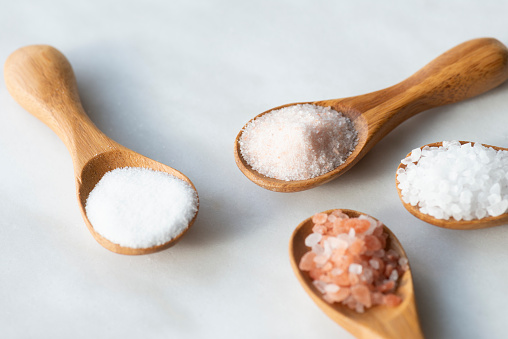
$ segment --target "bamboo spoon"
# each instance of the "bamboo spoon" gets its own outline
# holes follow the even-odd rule
[[[437,219],[430,215],[420,212],[419,207],[403,202],[401,191],[398,187],[399,183],[396,179],[396,185],[399,196],[404,207],[412,214],[418,218],[428,223],[444,228],[462,230],[469,230],[485,228],[507,224],[508,224],[508,212],[495,217],[491,216],[480,219],[466,220],[462,220],[458,221],[453,218],[445,219]],[[438,147],[442,146],[442,142],[436,142],[421,147],[422,150],[425,146],[433,147]],[[503,150],[508,151],[508,149],[489,145],[483,145],[486,147],[492,148],[498,151]],[[399,164],[398,169],[401,168],[405,169],[407,165]],[[461,144],[469,143],[468,141],[460,141]],[[470,143],[474,146],[474,141]],[[410,156],[411,152],[407,155]]]
[[[465,42],[442,54],[409,78],[391,87],[371,93],[342,99],[318,101],[308,103],[332,108],[342,113],[351,119],[358,133],[358,144],[351,154],[343,164],[328,173],[307,180],[285,181],[267,177],[254,170],[242,157],[239,143],[243,129],[238,134],[235,141],[234,152],[236,164],[248,179],[260,186],[269,190],[281,192],[294,192],[310,189],[323,184],[343,174],[359,161],[372,147],[394,128],[407,119],[422,111],[467,99],[485,92],[503,83],[508,77],[508,49],[494,38],[481,38]],[[271,109],[256,116],[253,120],[273,110],[292,105],[288,104]]]
[[[47,125],[56,133],[65,144],[69,151],[73,161],[77,195],[82,215],[89,230],[97,241],[106,248],[116,253],[134,255],[153,253],[169,247],[177,242],[194,222],[197,213],[184,231],[174,238],[163,244],[147,248],[134,248],[126,247],[113,243],[96,232],[87,217],[85,210],[85,205],[89,194],[105,173],[119,167],[143,167],[168,173],[188,183],[196,190],[191,181],[179,171],[143,156],[121,145],[110,139],[98,129],[87,116],[80,101],[75,77],[71,65],[62,53],[50,46],[42,45],[34,45],[21,48],[10,55],[5,64],[4,75],[8,91],[20,105]]]
[[[302,222],[297,226],[290,239],[289,250],[291,265],[295,274],[303,287],[313,300],[329,317],[356,337],[362,339],[395,339],[399,338],[424,339],[423,335],[419,324],[414,295],[412,277],[410,268],[401,276],[396,293],[403,298],[402,303],[396,307],[380,306],[375,306],[362,313],[358,313],[345,306],[336,303],[330,304],[323,299],[321,294],[315,287],[307,272],[302,272],[299,268],[299,263],[302,257],[309,249],[304,242],[306,237],[312,233],[313,222],[311,217]],[[384,230],[388,233],[387,246],[395,251],[402,257],[408,258],[397,237],[384,225]],[[358,217],[366,214],[351,210],[340,209],[350,217]],[[333,210],[329,210],[322,213],[330,214]]]

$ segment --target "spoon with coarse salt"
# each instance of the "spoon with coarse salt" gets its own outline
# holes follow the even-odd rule
[[[344,214],[349,218],[362,218],[377,223],[377,227],[381,227],[381,223],[368,215],[352,210],[343,209],[341,210],[330,210],[320,213],[301,222],[296,228],[291,237],[289,247],[290,262],[294,272],[303,287],[317,305],[333,320],[356,337],[362,339],[393,339],[402,338],[423,339],[423,335],[419,323],[415,301],[411,271],[407,260],[407,256],[401,244],[395,236],[386,226],[382,226],[383,233],[387,235],[385,248],[388,255],[394,255],[407,266],[402,274],[398,279],[398,284],[394,293],[403,300],[397,305],[381,305],[372,306],[360,313],[338,302],[330,303],[319,289],[319,284],[313,283],[312,273],[301,270],[303,257],[308,254],[309,248],[305,242],[309,235],[313,234],[314,221],[316,216],[323,215],[328,216],[330,222],[330,216]],[[359,297],[352,292],[353,288],[349,281],[345,283],[348,287],[342,286],[334,291],[338,296],[344,289],[352,293],[351,300]],[[350,264],[349,273],[353,272],[352,268],[354,264]],[[355,245],[354,243],[349,245],[349,252]],[[379,269],[379,264],[369,264]],[[332,253],[331,261],[337,260]],[[360,283],[358,289],[362,288],[364,283]],[[326,264],[321,270],[326,271]],[[335,274],[332,269],[331,276]],[[324,286],[325,290],[330,286]],[[315,256],[314,262],[318,261]],[[371,303],[370,297],[367,302]],[[375,289],[375,285],[370,288]]]
[[[416,217],[428,223],[444,228],[466,230],[478,229],[508,224],[508,201],[505,197],[508,193],[508,149],[466,141],[446,141],[428,144],[413,150],[401,162],[398,167],[396,177],[396,185],[399,196],[405,208]]]
[[[493,38],[481,38],[465,42],[451,49],[435,59],[407,79],[393,86],[371,93],[353,97],[304,103],[329,108],[341,113],[350,120],[356,131],[358,142],[344,161],[337,167],[321,175],[301,180],[281,180],[261,174],[244,157],[241,150],[242,136],[247,127],[261,117],[273,111],[277,111],[298,104],[290,104],[274,108],[260,114],[246,124],[236,137],[234,148],[234,153],[236,164],[246,177],[256,184],[269,190],[281,192],[295,192],[310,189],[332,180],[343,174],[353,166],[378,142],[387,134],[402,122],[420,112],[440,106],[461,101],[483,93],[503,83],[508,77],[508,51],[505,45]],[[272,150],[266,150],[265,154],[269,154]]]
[[[116,253],[134,255],[153,253],[170,247],[180,239],[193,223],[197,215],[198,206],[197,193],[193,184],[185,175],[170,167],[150,159],[124,147],[110,139],[97,128],[87,116],[80,101],[75,77],[71,65],[62,53],[48,45],[34,45],[21,48],[10,55],[5,64],[4,75],[8,91],[20,105],[51,128],[67,146],[73,161],[77,195],[82,215],[89,230],[93,236],[103,247]],[[167,225],[157,226],[154,230],[158,234],[142,234],[145,229],[134,223],[128,244],[133,243],[137,245],[123,245],[126,231],[122,232],[122,222],[116,222],[116,229],[107,230],[113,237],[102,235],[92,224],[86,210],[88,198],[103,178],[117,170],[124,173],[126,169],[134,169],[134,173],[127,172],[127,178],[137,178],[141,185],[146,182],[153,183],[153,175],[157,176],[155,183],[161,176],[165,187],[183,187],[190,195],[190,209],[185,210],[186,216],[183,220],[179,220],[179,209],[172,210],[169,217],[177,220],[179,224],[172,223],[169,227],[179,227],[166,230]],[[129,180],[122,182],[117,180],[113,196],[123,202],[132,200],[139,192],[131,192],[130,196],[123,191],[125,184],[130,184]],[[99,217],[106,212],[106,221],[112,215],[108,214],[117,212],[114,207],[104,211],[104,199],[98,199]],[[145,212],[130,209],[122,212],[130,219],[139,220],[138,212]],[[152,206],[146,206],[145,210],[151,211]],[[110,189],[105,195],[111,194]],[[141,219],[140,224],[144,225]]]

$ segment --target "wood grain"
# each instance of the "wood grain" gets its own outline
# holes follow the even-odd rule
[[[292,235],[289,246],[290,261],[294,272],[304,289],[321,310],[337,323],[359,339],[424,339],[419,323],[414,294],[411,268],[401,276],[396,293],[403,298],[402,303],[395,307],[382,306],[378,305],[366,310],[365,313],[358,313],[345,306],[336,303],[330,304],[323,299],[321,294],[314,286],[310,277],[307,272],[302,272],[298,267],[301,257],[310,250],[304,244],[305,239],[312,231],[313,224],[311,216],[298,225]],[[384,229],[389,235],[386,248],[392,248],[402,257],[408,258],[397,237],[384,225]],[[340,209],[350,217],[357,217],[365,213],[346,209]],[[334,210],[329,210],[321,213],[329,214]]]
[[[175,244],[191,226],[196,218],[196,214],[185,231],[165,244],[148,248],[135,248],[124,247],[111,242],[97,233],[86,216],[85,207],[88,195],[105,173],[118,167],[144,167],[168,173],[187,182],[196,190],[190,179],[175,169],[155,161],[126,148],[110,139],[96,127],[86,114],[80,100],[75,76],[70,64],[63,54],[51,46],[43,45],[34,45],[20,48],[9,56],[4,66],[4,75],[8,91],[21,106],[48,126],[56,133],[65,144],[71,155],[73,162],[77,196],[82,215],[89,230],[97,241],[106,248],[116,253],[134,255],[151,253],[165,249]]]
[[[471,230],[492,227],[508,224],[508,212],[496,217],[491,216],[480,219],[466,220],[462,220],[458,221],[453,218],[445,219],[437,219],[430,215],[422,213],[417,206],[413,206],[403,201],[401,191],[398,186],[399,182],[395,177],[397,191],[400,199],[404,207],[412,214],[416,217],[430,224],[444,228],[462,230]],[[442,142],[437,142],[419,147],[422,149],[427,146],[432,147],[438,147],[442,146]],[[489,145],[482,144],[482,145],[499,151],[500,150],[508,151],[508,149]],[[464,141],[460,141],[461,144],[471,143],[472,145],[476,144],[474,142]],[[405,169],[406,165],[400,163],[397,169],[401,168]],[[407,156],[411,156],[411,152],[407,155]]]
[[[342,113],[351,119],[358,133],[358,144],[344,164],[325,174],[308,180],[286,181],[266,177],[254,170],[241,156],[239,142],[243,129],[237,135],[234,146],[234,153],[236,164],[246,177],[258,185],[269,190],[281,192],[295,192],[310,189],[330,181],[343,174],[358,162],[378,142],[387,134],[405,120],[423,111],[440,106],[462,101],[483,93],[499,85],[508,79],[508,50],[501,42],[492,38],[479,38],[462,43],[438,57],[407,79],[391,87],[371,93],[347,98],[309,102],[305,103],[330,107]],[[249,122],[273,110],[296,104],[292,103],[274,108],[260,114]]]

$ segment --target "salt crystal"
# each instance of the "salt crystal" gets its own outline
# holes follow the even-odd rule
[[[508,152],[495,150],[484,146],[478,143],[474,144],[468,143],[462,145],[457,141],[444,141],[443,146],[424,148],[417,163],[407,163],[408,159],[403,159],[401,163],[407,165],[404,171],[397,171],[398,186],[401,192],[401,197],[404,202],[418,207],[421,212],[432,216],[438,219],[448,219],[452,217],[458,220],[466,220],[479,219],[489,216],[497,216],[506,212],[508,208],[508,200],[503,197],[508,195]]]
[[[311,233],[305,240],[305,245],[308,247],[312,247],[320,242],[322,238],[322,235],[318,233]]]
[[[357,218],[342,217],[340,211],[336,210],[329,214],[348,221],[349,228],[324,227],[322,234],[317,232],[316,222],[320,222],[322,218],[313,220],[312,232],[319,235],[312,237],[308,236],[308,245],[312,245],[312,250],[304,254],[301,259],[299,265],[300,270],[307,271],[315,286],[322,294],[323,299],[330,304],[339,303],[357,312],[362,312],[374,305],[384,304],[395,306],[401,302],[401,298],[391,294],[396,290],[400,272],[404,272],[409,268],[407,258],[403,257],[392,248],[382,249],[387,246],[385,240],[388,235],[384,230],[382,223],[372,218],[364,216]],[[368,225],[371,235],[364,232],[355,232],[355,227],[364,230]],[[320,238],[321,243],[314,243]]]
[[[416,162],[420,159],[422,152],[423,151],[419,148],[415,148],[417,149],[412,150],[410,158],[412,162]]]
[[[337,276],[342,274],[344,271],[341,269],[337,268],[333,268],[331,271],[331,273],[333,276]]]
[[[338,285],[334,284],[327,284],[324,289],[325,289],[325,292],[331,293],[335,293],[339,291],[340,287]]]
[[[349,272],[352,273],[357,274],[361,274],[363,269],[363,267],[362,266],[358,264],[352,263],[349,267]]]
[[[198,199],[195,189],[188,183],[167,173],[143,168],[129,167],[115,169],[106,173],[90,193],[86,201],[85,207],[86,215],[96,232],[113,243],[126,247],[135,248],[148,248],[166,243],[180,234],[188,228],[190,222],[196,214],[198,209]]]
[[[389,277],[389,281],[390,280],[396,281],[398,279],[399,275],[398,276],[398,271],[394,269],[391,273]]]
[[[240,151],[244,160],[255,170],[264,175],[276,179],[288,181],[309,179],[326,173],[341,165],[356,147],[357,141],[357,133],[350,119],[329,107],[306,104],[298,104],[271,111],[253,120],[244,128],[240,140]]]
[[[325,289],[327,284],[324,282],[320,280],[315,280],[314,279],[313,284],[321,293],[325,293],[326,291]]]

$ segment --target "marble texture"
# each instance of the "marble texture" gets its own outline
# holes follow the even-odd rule
[[[395,171],[399,161],[412,149],[431,142],[458,139],[508,147],[508,83],[475,99],[421,113],[389,133],[352,171],[325,185],[305,192],[285,194],[266,191],[247,180],[233,162],[233,140],[244,124],[256,114],[281,104],[358,95],[380,89],[401,81],[447,49],[474,37],[493,36],[508,45],[507,1],[291,1],[200,1],[40,0],[0,0],[0,60],[4,60],[16,48],[30,44],[51,44],[63,52],[74,67],[84,107],[96,125],[117,142],[185,173],[194,183],[200,195],[200,211],[194,226],[176,246],[157,254],[135,257],[117,255],[102,248],[86,230],[75,197],[72,163],[65,146],[51,130],[20,107],[7,93],[4,82],[0,82],[0,178],[0,338],[293,338],[353,338],[350,334],[326,317],[305,293],[291,271],[288,256],[288,240],[297,223],[318,211],[343,207],[371,214],[388,225],[404,245],[412,265],[421,324],[427,339],[505,338],[508,296],[504,294],[508,277],[507,226],[467,232],[442,229],[418,221],[401,206],[395,187]]]

